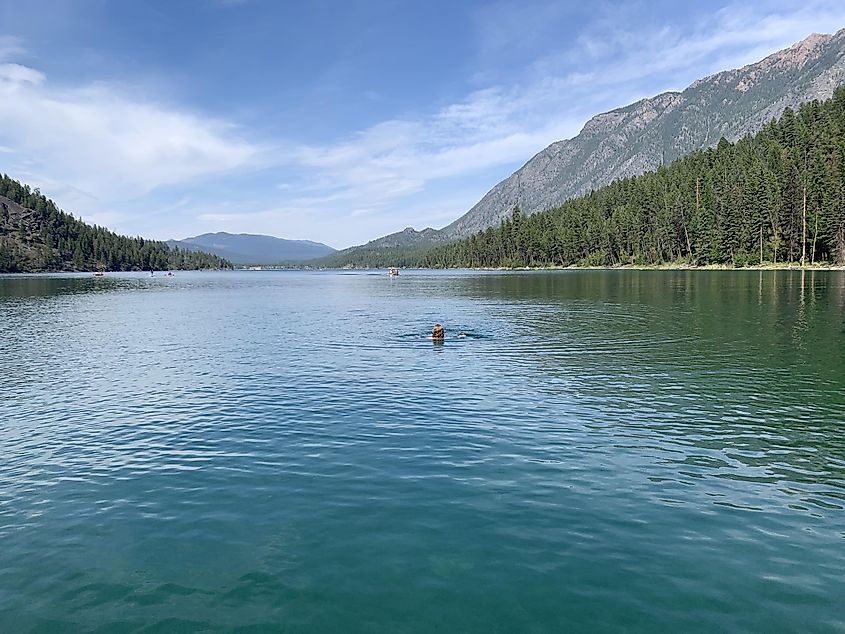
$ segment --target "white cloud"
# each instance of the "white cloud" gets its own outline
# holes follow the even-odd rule
[[[570,69],[594,68],[602,71],[592,73],[591,86],[640,86],[644,96],[651,96],[652,87],[663,84],[663,89],[681,89],[693,81],[709,74],[755,62],[767,55],[803,39],[813,32],[833,32],[845,26],[845,5],[839,2],[809,0],[801,5],[776,1],[730,4],[716,11],[708,11],[696,21],[657,25],[638,24],[637,7],[614,6],[612,10],[606,7],[578,36],[576,46],[540,57],[533,64],[533,75],[543,78],[562,77],[568,80],[577,77],[579,72]]]
[[[36,69],[16,63],[2,63],[0,69],[0,145],[8,150],[7,169],[34,185],[54,184],[58,191],[74,190],[89,195],[73,198],[82,205],[81,212],[103,211],[90,202],[97,199],[102,203],[141,196],[160,186],[191,182],[206,176],[228,172],[250,165],[261,156],[261,148],[240,138],[237,129],[230,124],[164,105],[135,99],[103,83],[76,88],[53,87],[46,76]]]
[[[2,63],[0,66],[0,85],[9,90],[16,88],[21,84],[29,84],[38,85],[43,83],[46,78],[44,74],[34,69],[15,63]]]
[[[0,62],[15,58],[25,53],[25,49],[21,44],[19,38],[7,35],[0,35]]]
[[[429,196],[431,186],[438,181],[456,179],[482,173],[490,168],[521,162],[555,139],[575,133],[581,120],[560,116],[547,125],[535,128],[525,126],[515,115],[524,104],[522,99],[499,88],[472,93],[462,102],[448,105],[431,116],[413,121],[403,120],[384,121],[336,145],[302,146],[291,155],[295,165],[304,166],[311,176],[302,187],[287,187],[284,193],[290,196],[286,204],[313,214],[330,213],[358,218],[364,215],[384,218],[392,216],[397,229],[407,226],[409,199],[415,195]],[[465,210],[465,198],[456,201],[445,218],[454,219]],[[432,216],[426,224],[435,224],[443,218]],[[475,196],[480,197],[484,190],[482,186],[475,190]],[[303,195],[313,191],[323,192],[317,195]]]

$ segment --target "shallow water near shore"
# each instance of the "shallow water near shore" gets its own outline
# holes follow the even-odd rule
[[[399,277],[345,272],[242,272],[108,275],[0,276],[0,632],[191,632],[268,631],[419,632],[686,631],[844,631],[845,625],[845,272],[835,271],[565,271],[538,272],[403,271]],[[435,322],[445,325],[445,342],[426,340]]]

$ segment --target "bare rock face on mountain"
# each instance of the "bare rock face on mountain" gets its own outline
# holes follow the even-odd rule
[[[616,179],[640,174],[697,149],[714,145],[723,137],[732,141],[759,130],[771,119],[779,117],[787,106],[795,108],[803,102],[830,98],[837,87],[845,83],[845,32],[844,28],[834,35],[815,34],[787,49],[775,53],[755,64],[719,73],[697,81],[680,93],[666,93],[593,117],[576,137],[551,144],[508,178],[498,184],[462,217],[439,231],[439,241],[462,238],[497,224],[518,205],[524,213],[531,214],[557,206],[567,200],[608,184]]]

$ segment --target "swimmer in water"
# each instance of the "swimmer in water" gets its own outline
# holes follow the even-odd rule
[[[443,341],[445,338],[445,333],[444,329],[442,325],[438,323],[434,325],[432,333],[432,340],[437,341]]]

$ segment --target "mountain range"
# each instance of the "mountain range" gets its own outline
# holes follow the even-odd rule
[[[694,150],[716,145],[722,137],[732,141],[757,132],[768,122],[780,116],[787,107],[796,108],[800,103],[831,98],[837,87],[845,83],[845,28],[832,35],[815,34],[754,64],[718,73],[696,81],[681,92],[668,92],[592,117],[575,138],[553,142],[510,176],[496,185],[464,215],[440,230],[428,228],[420,231],[410,228],[337,253],[331,260],[340,264],[345,257],[352,261],[363,252],[402,248],[418,248],[463,238],[500,223],[517,206],[527,215],[558,206],[568,200],[606,185],[617,179],[645,173]]]
[[[297,263],[334,254],[336,250],[324,244],[306,240],[289,240],[266,235],[244,234],[232,234],[224,232],[204,234],[179,240],[168,240],[169,246],[192,251],[200,251],[217,255],[235,264],[244,265],[268,265],[286,263]]]

